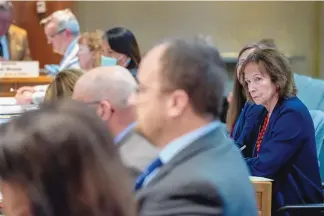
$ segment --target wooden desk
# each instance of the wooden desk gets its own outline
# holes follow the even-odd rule
[[[44,75],[40,75],[39,77],[35,78],[0,78],[0,97],[11,97],[15,96],[16,92],[16,90],[23,86],[28,86],[43,85],[50,84],[53,78],[53,77],[48,76]],[[12,88],[15,91],[11,91]]]
[[[265,181],[257,182],[254,181],[252,182],[255,188],[256,192],[257,203],[258,213],[259,216],[271,216],[272,195],[272,182],[263,182]]]

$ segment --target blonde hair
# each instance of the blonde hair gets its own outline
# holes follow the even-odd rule
[[[80,77],[84,74],[84,70],[74,69],[66,69],[57,74],[55,78],[48,87],[46,91],[44,102],[46,103],[50,103],[55,102],[63,98],[71,97],[72,95],[75,84]]]
[[[95,68],[100,66],[101,64],[101,56],[103,51],[102,44],[102,37],[104,33],[100,30],[96,30],[95,32],[88,32],[82,33],[78,41],[79,44],[83,44],[87,46],[88,46],[90,51],[93,52],[92,59],[92,68]]]

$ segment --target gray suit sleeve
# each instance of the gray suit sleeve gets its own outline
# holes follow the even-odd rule
[[[202,216],[219,216],[223,215],[223,203],[216,191],[215,188],[207,183],[191,183],[179,186],[174,188],[171,186],[167,188],[163,188],[159,191],[154,192],[152,191],[140,201],[140,216],[175,216],[173,215],[182,216],[189,215],[193,216],[197,215]]]

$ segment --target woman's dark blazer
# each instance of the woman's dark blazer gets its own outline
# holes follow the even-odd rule
[[[274,180],[273,187],[273,212],[280,207],[284,205],[296,204],[317,203],[323,202],[323,197],[322,193],[320,176],[316,151],[315,136],[315,132],[313,122],[310,113],[304,104],[295,96],[290,98],[280,99],[274,109],[270,117],[269,123],[263,138],[258,155],[254,147],[252,155],[253,157],[245,159],[252,175],[269,178]],[[251,128],[251,134],[255,130],[260,131],[261,124],[257,125],[252,122],[248,123],[258,126]],[[264,117],[267,113],[266,109],[260,110],[260,115]]]
[[[244,157],[251,157],[254,146],[255,143],[257,138],[258,132],[256,131],[253,132],[252,130],[257,127],[260,123],[261,116],[264,109],[264,107],[263,106],[254,104],[250,102],[246,102],[237,120],[233,129],[232,136],[233,139],[238,147],[241,148],[244,146],[242,153]]]

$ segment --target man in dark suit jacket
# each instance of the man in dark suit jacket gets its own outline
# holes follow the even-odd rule
[[[141,62],[138,73],[139,88],[129,101],[136,106],[137,118],[136,129],[160,150],[159,155],[148,167],[137,180],[135,187],[139,208],[140,215],[145,216],[197,215],[256,216],[257,210],[254,190],[250,181],[247,167],[239,151],[231,140],[226,137],[226,126],[219,121],[220,110],[226,77],[221,58],[216,48],[201,38],[190,39],[192,40],[180,39],[171,40],[159,45],[151,50]]]

